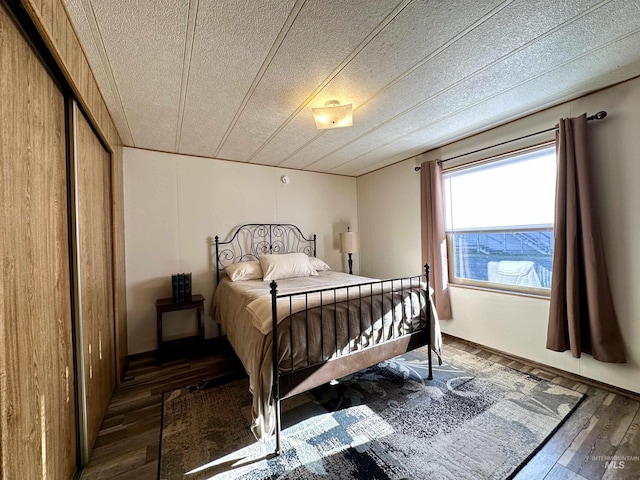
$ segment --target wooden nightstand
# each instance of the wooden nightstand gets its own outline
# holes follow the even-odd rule
[[[182,302],[175,303],[172,298],[165,298],[156,300],[157,320],[157,343],[158,345],[157,354],[159,362],[164,361],[170,352],[182,351],[187,349],[194,350],[198,353],[202,352],[205,337],[204,326],[204,297],[201,295],[193,295],[191,300]],[[198,333],[194,336],[168,341],[163,341],[162,326],[162,315],[167,312],[183,310],[196,309],[198,318]]]

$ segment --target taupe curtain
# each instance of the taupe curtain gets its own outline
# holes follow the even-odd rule
[[[430,279],[431,287],[435,290],[433,299],[439,319],[451,319],[451,307],[448,286],[448,276],[443,201],[442,176],[441,166],[435,161],[422,162],[420,171],[421,181],[421,228],[422,250],[422,262],[430,264]]]
[[[593,200],[593,184],[589,157],[587,115],[574,118],[561,120],[556,135],[558,170],[556,197],[556,214],[554,230],[554,248],[550,311],[547,339],[547,348],[556,351],[565,351],[570,349],[573,356],[579,358],[582,352],[591,354],[595,359],[605,362],[622,363],[626,362],[623,343],[613,303],[603,252],[600,231]]]

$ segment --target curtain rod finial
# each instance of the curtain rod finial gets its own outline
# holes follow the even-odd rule
[[[589,117],[588,116],[588,120],[599,120],[603,119],[607,116],[607,112],[605,111],[600,111],[595,114]]]

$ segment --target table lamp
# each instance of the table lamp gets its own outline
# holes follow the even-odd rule
[[[359,234],[356,232],[351,232],[349,226],[347,232],[340,233],[340,253],[347,253],[348,255],[349,274],[353,274],[352,269],[352,254],[359,252],[360,245],[359,240]]]

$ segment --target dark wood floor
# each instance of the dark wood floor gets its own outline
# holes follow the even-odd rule
[[[452,349],[464,350],[498,363],[545,378],[553,382],[586,394],[586,399],[538,453],[516,476],[515,480],[581,480],[640,479],[640,396],[623,395],[582,383],[573,378],[513,359],[493,351],[445,336],[445,354]],[[114,394],[108,409],[89,464],[82,473],[82,480],[129,479],[144,480],[157,478],[157,466],[161,421],[162,393],[191,384],[204,379],[215,378],[221,383],[244,375],[242,367],[227,344],[217,342],[209,350],[213,353],[203,358],[177,360],[158,366],[154,356],[150,355],[139,356],[131,361],[123,384]]]

